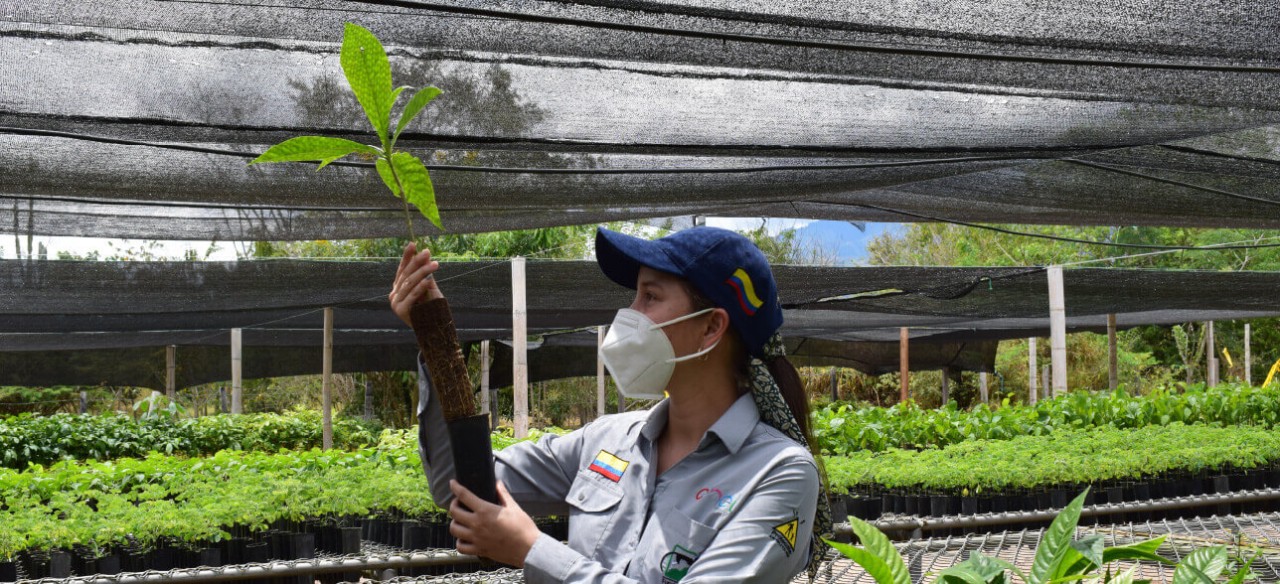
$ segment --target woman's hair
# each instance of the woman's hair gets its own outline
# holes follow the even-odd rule
[[[810,450],[817,456],[818,452],[817,446],[810,429],[810,412],[808,399],[802,382],[794,365],[784,357],[766,360],[765,363],[778,385],[782,395],[793,415]],[[748,354],[736,330],[730,325],[726,335],[739,350],[736,356],[735,369],[743,380],[747,377]],[[682,286],[690,298],[693,311],[697,311],[717,307],[716,305],[687,281],[682,279]]]

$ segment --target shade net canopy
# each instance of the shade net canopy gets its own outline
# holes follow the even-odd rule
[[[192,368],[192,384],[226,377],[231,328],[243,328],[247,369],[257,355],[273,366],[261,365],[264,377],[318,371],[324,307],[334,307],[335,371],[413,369],[414,340],[407,327],[390,312],[385,298],[396,267],[394,263],[275,260],[227,262],[0,261],[0,350],[13,363],[0,371],[53,371],[52,377],[25,376],[21,380],[50,379],[71,369],[57,367],[70,351],[136,350],[148,370],[156,368],[155,348],[176,344],[192,360],[202,350],[211,364],[207,369]],[[844,268],[779,265],[774,268],[786,317],[782,331],[798,364],[848,366],[872,373],[895,369],[900,327],[909,327],[915,369],[990,370],[996,340],[1049,334],[1047,277],[1041,268]],[[1280,273],[1067,269],[1064,274],[1068,331],[1105,331],[1107,314],[1115,314],[1120,328],[1211,320],[1249,319],[1280,315],[1274,292],[1280,285]],[[594,332],[564,333],[609,324],[618,308],[630,305],[634,293],[609,282],[592,261],[530,260],[526,273],[528,333],[547,337],[548,370],[533,379],[556,378],[560,367],[582,375],[594,374]],[[461,340],[511,339],[511,267],[509,262],[446,262],[436,277],[450,301]],[[300,364],[292,355],[309,354]]]
[[[318,173],[308,164],[246,166],[271,144],[305,133],[371,141],[368,123],[347,88],[337,57],[344,22],[367,26],[388,46],[396,85],[438,85],[444,92],[402,136],[398,145],[428,161],[447,231],[473,232],[696,214],[885,221],[937,220],[1077,224],[1130,224],[1280,228],[1280,45],[1272,5],[1241,0],[1206,6],[1194,1],[996,2],[966,0],[923,7],[880,0],[855,5],[828,0],[773,2],[594,0],[590,2],[532,1],[498,7],[476,1],[101,1],[89,3],[10,3],[0,9],[0,51],[6,83],[0,85],[0,224],[21,233],[166,239],[285,240],[399,236],[406,232],[401,211],[366,161],[338,162]],[[418,233],[434,232],[419,218]]]

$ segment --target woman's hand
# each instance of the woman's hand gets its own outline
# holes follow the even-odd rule
[[[449,532],[458,539],[457,550],[462,553],[486,557],[502,563],[517,567],[523,567],[526,556],[541,533],[530,516],[517,505],[501,482],[496,485],[502,505],[496,505],[483,500],[455,480],[450,480],[450,488],[455,497],[450,507],[450,514],[453,519]]]
[[[405,250],[397,271],[389,299],[392,310],[403,321],[412,328],[410,310],[414,305],[425,301],[444,297],[435,279],[430,276],[439,269],[439,263],[431,260],[430,249],[416,254],[416,244],[411,242],[405,246]]]

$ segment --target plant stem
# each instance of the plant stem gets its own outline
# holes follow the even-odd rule
[[[384,155],[392,174],[394,178],[402,200],[405,217],[410,240],[417,246],[417,241],[412,222],[412,217],[407,197],[407,192],[399,178],[391,159],[391,151],[388,149]]]

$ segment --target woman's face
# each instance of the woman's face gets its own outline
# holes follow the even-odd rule
[[[655,324],[661,324],[693,312],[692,301],[687,292],[683,281],[679,277],[646,267],[641,267],[638,275],[636,296],[630,308],[644,314]],[[703,318],[694,318],[667,326],[662,328],[670,340],[677,356],[693,353],[702,348]]]

